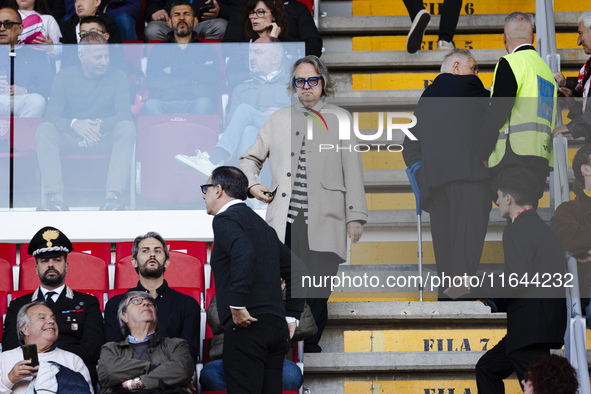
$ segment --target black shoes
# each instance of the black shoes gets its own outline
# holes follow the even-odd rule
[[[406,47],[408,52],[412,54],[416,52],[420,49],[425,31],[430,21],[431,17],[428,11],[423,8],[415,17],[414,19],[407,37]]]

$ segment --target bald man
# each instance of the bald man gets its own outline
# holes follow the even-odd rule
[[[517,165],[526,167],[533,171],[538,181],[538,199],[542,197],[546,179],[553,166],[551,136],[556,124],[556,107],[557,87],[550,69],[533,48],[534,37],[532,21],[529,15],[519,12],[514,12],[505,19],[503,38],[504,45],[508,55],[503,56],[496,65],[491,96],[491,105],[486,117],[482,140],[479,149],[479,154],[483,160],[487,160],[493,176],[497,175],[501,169],[509,165]]]
[[[489,172],[476,153],[476,146],[479,142],[482,123],[489,101],[489,94],[478,77],[478,64],[469,51],[464,49],[455,49],[446,55],[441,66],[441,73],[423,93],[415,110],[417,125],[411,130],[419,140],[415,141],[405,138],[402,151],[406,165],[410,167],[417,161],[421,161],[421,169],[418,173],[417,180],[420,186],[420,207],[430,213],[431,231],[438,273],[452,276],[475,275],[478,268],[483,248],[491,207]],[[448,299],[441,288],[439,292],[439,299]]]

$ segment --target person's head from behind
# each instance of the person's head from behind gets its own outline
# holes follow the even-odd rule
[[[94,16],[88,16],[81,19],[80,24],[80,31],[79,35],[81,39],[85,37],[88,33],[93,32],[100,34],[108,41],[110,36],[107,30],[106,24],[105,24],[104,20],[99,17],[92,15]]]
[[[101,0],[75,0],[74,5],[75,3],[75,12],[81,20],[83,17],[89,16],[96,15],[100,5]]]
[[[78,48],[78,55],[85,75],[90,78],[96,78],[104,75],[108,68],[109,64],[109,52],[108,43],[104,36],[96,32],[88,32],[80,41]]]
[[[573,159],[572,163],[572,167],[576,180],[580,182],[584,187],[585,183],[585,179],[589,179],[591,183],[591,144],[586,144],[577,151]],[[584,188],[587,189],[587,187]]]
[[[282,0],[248,0],[246,4],[245,12],[243,16],[244,28],[246,36],[262,36],[270,32],[272,29],[271,23],[276,23],[281,30],[278,38],[282,38],[286,35],[288,27],[287,18]]]
[[[296,93],[301,103],[307,108],[311,108],[319,101],[321,97],[327,97],[334,96],[336,89],[336,85],[328,73],[327,69],[323,62],[317,57],[313,55],[309,55],[299,59],[293,64],[291,71],[290,80],[288,83],[288,92],[292,95]]]
[[[565,357],[555,355],[545,355],[536,357],[530,364],[529,369],[522,381],[524,388],[524,394],[574,394],[577,392],[578,384],[576,372]]]
[[[169,26],[173,29],[175,36],[182,37],[187,37],[191,35],[194,27],[198,22],[190,1],[186,0],[176,0],[172,3],[170,15],[170,19],[168,22]]]
[[[169,251],[165,241],[159,233],[155,232],[149,232],[144,235],[140,235],[134,239],[132,249],[132,264],[138,274],[145,278],[158,278],[162,277],[166,269],[170,265],[169,256]]]
[[[534,31],[531,16],[522,12],[514,12],[505,17],[503,40],[506,50],[510,53],[518,46],[524,44],[533,44],[534,40]]]
[[[59,333],[55,315],[51,309],[42,301],[37,301],[26,304],[22,307],[17,314],[17,335],[19,340],[26,344],[36,344],[38,352],[43,352],[49,350],[57,340]]]
[[[13,46],[18,43],[18,36],[22,33],[23,29],[22,23],[22,19],[19,13],[15,10],[11,8],[6,7],[0,9],[0,45],[9,45]]]
[[[534,205],[535,204],[539,186],[536,178],[532,171],[524,167],[518,166],[508,166],[501,170],[499,174],[493,181],[493,190],[497,195],[496,203],[500,211],[501,217],[506,218],[512,217],[516,212],[525,207]]]
[[[155,300],[148,292],[138,291],[131,291],[124,294],[118,306],[118,315],[121,332],[126,336],[131,335],[137,338],[138,333],[143,332],[151,333],[156,330],[157,322],[157,318]]]
[[[205,200],[207,213],[211,215],[216,215],[221,208],[228,202],[235,199],[246,201],[248,188],[248,180],[245,174],[239,168],[228,166],[220,166],[213,171],[206,184],[202,185],[203,199]]]
[[[249,69],[251,73],[260,76],[266,76],[280,68],[284,54],[283,50],[283,46],[279,40],[274,37],[266,36],[258,39],[249,45]]]
[[[456,75],[478,75],[478,65],[469,50],[463,49],[454,49],[445,56],[442,63],[440,71],[442,73],[450,73]]]

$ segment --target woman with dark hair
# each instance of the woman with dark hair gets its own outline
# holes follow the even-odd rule
[[[254,40],[260,37],[267,36],[271,36],[280,39],[286,36],[288,30],[287,19],[282,0],[248,0],[244,14],[243,12],[244,31],[247,36]]]
[[[521,383],[523,384],[524,394],[574,394],[577,392],[578,384],[576,372],[567,359],[557,355],[545,355],[534,358],[531,363],[529,369]]]

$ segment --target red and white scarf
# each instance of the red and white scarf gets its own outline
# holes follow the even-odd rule
[[[590,88],[591,82],[590,76],[591,64],[591,56],[581,69],[579,73],[577,86],[576,86],[575,90],[582,94],[583,98],[583,107],[582,111],[584,114],[586,107],[586,103],[588,96]]]

